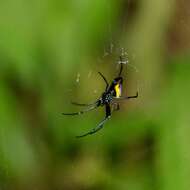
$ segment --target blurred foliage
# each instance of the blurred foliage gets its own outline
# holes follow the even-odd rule
[[[190,41],[190,18],[188,12],[190,5],[188,0],[177,1],[171,0],[167,1],[163,0],[156,1],[146,0],[142,1],[134,0],[97,0],[93,1],[79,0],[75,1],[45,0],[24,1],[2,0],[0,4],[0,189],[6,190],[11,189],[78,189],[141,190],[145,189],[178,190],[188,190],[190,186],[189,178],[190,172],[190,163],[189,137],[190,131],[189,122],[190,90],[188,86],[190,79],[190,57],[189,53]],[[99,96],[103,87],[102,81],[94,73],[101,71],[111,80],[117,71],[116,62],[119,52],[114,50],[114,55],[107,53],[112,42],[115,49],[126,48],[129,56],[130,64],[138,67],[139,73],[132,72],[128,73],[127,82],[127,93],[135,93],[137,86],[135,81],[139,81],[139,99],[123,103],[119,112],[114,113],[110,121],[106,123],[105,128],[95,135],[80,139],[74,139],[75,136],[94,127],[104,116],[104,110],[99,110],[77,117],[63,117],[60,112],[77,109],[69,104],[72,99],[86,102],[91,101]],[[81,81],[77,85],[76,78],[77,72],[81,77]],[[90,70],[94,77],[87,77]],[[96,89],[96,94],[92,93]]]

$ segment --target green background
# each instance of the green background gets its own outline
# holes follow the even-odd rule
[[[147,0],[140,1],[136,0],[96,0],[92,1],[82,0],[74,0],[68,1],[62,0],[35,0],[31,1],[17,0],[1,0],[0,5],[0,189],[5,190],[13,189],[68,190],[98,189],[121,190],[189,190],[190,186],[190,118],[189,114],[190,104],[190,56],[189,52],[190,42],[190,18],[189,11],[190,5],[188,0],[161,0],[157,1]],[[103,130],[96,134],[82,139],[76,139],[75,136],[84,133],[97,125],[104,116],[104,109],[102,108],[81,116],[71,117],[61,115],[61,112],[74,111],[79,108],[70,105],[71,100],[87,103],[99,97],[104,88],[104,84],[96,71],[102,71],[110,82],[116,75],[118,71],[117,62],[120,48],[125,48],[128,54],[130,64],[137,67],[138,73],[126,66],[123,73],[125,82],[123,95],[133,95],[139,89],[139,98],[122,103],[120,111],[113,113],[113,117],[107,122]],[[113,54],[109,53],[110,44],[114,45]],[[80,80],[77,84],[76,77],[80,73]]]

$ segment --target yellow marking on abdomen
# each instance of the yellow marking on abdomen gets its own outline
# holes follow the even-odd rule
[[[120,84],[116,84],[118,85],[114,85],[116,86],[114,87],[116,92],[116,96],[118,99],[121,95],[121,93]]]

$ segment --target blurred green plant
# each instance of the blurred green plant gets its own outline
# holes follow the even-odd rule
[[[35,0],[31,2],[7,0],[0,2],[0,189],[122,189],[131,189],[137,190],[146,189],[188,190],[190,185],[188,179],[190,170],[189,165],[190,158],[189,143],[189,90],[188,86],[190,69],[189,65],[190,59],[187,49],[181,49],[182,54],[172,53],[175,40],[169,42],[171,36],[178,31],[170,31],[174,23],[179,21],[175,19],[177,4],[174,0],[166,1],[123,1],[105,0],[87,1],[83,0],[73,1],[55,1]],[[116,60],[109,57],[104,57],[102,62],[97,61],[98,57],[103,56],[103,47],[112,42],[121,47],[127,47],[130,62],[138,67],[139,73],[130,73],[127,78],[128,92],[136,91],[136,77],[140,81],[139,100],[123,104],[120,112],[114,114],[112,118],[100,133],[77,141],[74,136],[94,126],[103,116],[103,111],[93,112],[77,118],[62,117],[60,113],[68,109],[75,109],[68,105],[72,96],[85,101],[91,100],[90,91],[95,85],[97,90],[102,87],[101,80],[94,78],[83,78],[78,88],[74,88],[74,74],[80,72],[84,77],[89,70],[101,70],[111,79],[116,67],[112,64]],[[188,30],[190,25],[182,25],[181,29]],[[184,0],[181,9],[185,8],[188,3]],[[188,23],[190,19],[183,17],[183,23]],[[66,93],[69,88],[73,88],[72,94]],[[190,41],[190,36],[185,36],[185,41]]]

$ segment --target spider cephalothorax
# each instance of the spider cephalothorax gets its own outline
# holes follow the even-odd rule
[[[133,96],[129,96],[123,97],[121,96],[122,92],[122,87],[123,79],[121,76],[122,71],[123,69],[123,65],[122,58],[120,55],[120,62],[121,68],[120,66],[120,71],[117,77],[113,79],[113,80],[109,86],[109,84],[106,79],[102,73],[98,72],[103,79],[105,81],[106,85],[105,91],[104,91],[99,99],[93,103],[89,104],[82,104],[74,102],[71,103],[78,106],[84,106],[87,108],[83,110],[78,112],[70,113],[61,113],[64,115],[79,115],[84,113],[95,109],[100,106],[105,106],[106,115],[104,119],[99,123],[97,127],[94,128],[90,131],[82,135],[76,137],[82,137],[93,134],[100,130],[103,126],[106,121],[111,117],[111,107],[112,105],[117,108],[112,110],[115,110],[113,111],[119,110],[119,105],[118,101],[122,100],[126,100],[132,98],[137,98],[138,96],[138,92]]]

